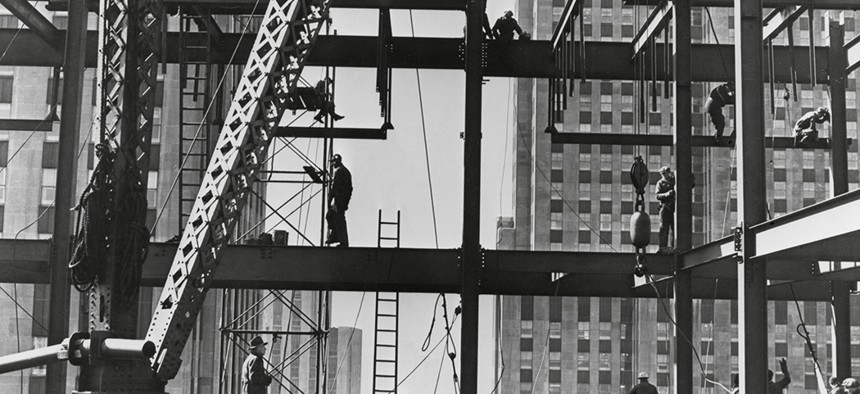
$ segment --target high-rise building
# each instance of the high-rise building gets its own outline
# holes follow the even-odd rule
[[[289,331],[308,333],[274,339],[271,334],[262,334],[270,347],[268,358],[285,388],[275,383],[270,392],[294,392],[297,386],[304,392],[313,392],[317,384],[318,340],[325,335],[325,328],[316,327],[320,307],[329,301],[325,293],[311,291],[213,290],[208,294],[182,356],[183,364],[176,378],[168,382],[167,391],[210,393],[236,391],[240,383],[240,366],[248,349],[246,343],[256,331],[275,332]],[[21,240],[48,239],[52,237],[59,140],[59,122],[47,121],[52,131],[0,130],[0,238]],[[198,191],[173,185],[181,166],[180,119],[180,68],[171,63],[158,77],[147,195],[148,207],[147,226],[151,229],[159,216],[152,241],[163,242],[181,233],[178,194],[193,198]],[[4,335],[18,340],[0,341],[0,354],[7,355],[47,345],[49,285],[1,284],[0,289],[0,326]],[[55,84],[53,68],[0,66],[0,119],[46,119],[52,111],[52,93],[55,86],[62,88],[62,83]],[[81,194],[97,161],[93,150],[100,136],[92,127],[97,91],[94,68],[84,73],[76,196]],[[44,392],[46,369],[41,367],[0,375],[0,392]],[[235,233],[255,236],[262,228],[254,229],[265,214],[265,204],[258,199],[249,198]],[[142,337],[146,331],[161,289],[142,288],[138,331]],[[227,32],[253,28],[256,18],[217,16],[218,24]],[[79,293],[72,291],[70,331],[86,330],[86,320],[79,317]],[[67,13],[50,11],[37,2],[36,7],[59,29],[66,29]],[[0,6],[0,29],[27,28],[11,13]],[[332,348],[327,354],[349,354],[349,370],[360,370],[360,358],[354,355],[354,349]],[[337,377],[342,387],[359,387],[357,374],[350,373]],[[68,392],[74,389],[78,368],[70,365],[67,377]],[[225,81],[237,81],[241,67],[230,67]],[[168,23],[171,31],[179,30],[179,17],[171,17]],[[89,13],[89,30],[97,29],[97,15]],[[229,104],[231,88],[226,85],[221,91],[225,102]],[[213,106],[211,121],[219,119],[219,107]],[[256,185],[259,194],[265,196],[266,185],[261,182]],[[195,106],[205,108],[209,103],[195,98]],[[200,119],[202,111],[196,111],[197,118],[185,119],[186,124]]]
[[[333,327],[330,332],[328,338],[328,377],[326,394],[361,394],[361,364],[362,330],[352,327]]]
[[[501,393],[626,393],[635,383],[638,372],[647,372],[661,393],[672,393],[673,348],[679,339],[674,337],[671,299],[524,297],[505,296],[500,299],[498,322],[501,340]],[[547,133],[547,84],[545,80],[521,79],[516,80],[516,107],[514,218],[499,218],[499,249],[619,252],[633,252],[628,228],[634,204],[633,187],[627,174],[635,156],[642,156],[652,173],[650,188],[655,186],[657,168],[673,163],[671,147],[553,144]],[[584,80],[574,82],[574,95],[568,99],[568,109],[556,113],[558,132],[668,134],[672,133],[672,99],[658,98],[657,109],[649,111],[644,122],[639,122],[639,81]],[[830,309],[826,303],[777,301],[768,303],[770,368],[779,374],[777,359],[786,357],[792,378],[788,393],[818,392],[810,353],[795,328],[803,318],[822,368],[830,371]],[[693,148],[693,169],[697,185],[693,192],[693,247],[727,236],[737,221],[735,150],[728,148]],[[699,360],[693,371],[698,393],[722,392],[705,382],[707,378],[727,385],[738,366],[737,301],[705,299],[694,301],[694,335],[691,339]],[[829,198],[829,151],[802,149],[767,149],[768,212],[775,217]],[[588,0],[584,2],[582,31],[577,24],[576,37],[583,33],[586,40],[631,42],[653,7],[623,6],[619,0]],[[774,114],[765,113],[766,136],[793,136],[793,124],[804,112],[829,104],[826,86],[797,85],[797,98],[791,85],[767,86],[775,91]],[[693,43],[731,43],[734,39],[733,9],[693,7],[692,32]],[[559,0],[518,0],[516,17],[524,29],[540,40],[550,39],[565,4]],[[693,83],[693,135],[710,135],[714,132],[703,107],[708,94],[718,83]],[[848,138],[857,139],[856,73],[848,76]],[[651,189],[646,195],[654,231],[648,252],[657,251],[658,206]],[[827,45],[825,12],[816,11],[813,26],[815,45]],[[809,19],[804,15],[793,25],[796,45],[809,45]],[[858,188],[858,146],[854,143],[849,150],[849,188]],[[855,36],[857,12],[846,12],[846,37]],[[734,124],[731,107],[726,107],[728,136]],[[852,339],[860,332],[860,318],[852,318]],[[829,135],[829,125],[820,128],[823,137]],[[774,44],[786,45],[785,33]],[[792,92],[792,98],[783,99],[785,88]],[[693,59],[724,63],[725,59]],[[662,83],[658,80],[654,87],[662,93]],[[856,351],[851,364],[860,364]],[[770,108],[770,94],[766,94],[766,108]],[[735,65],[725,62],[727,70]]]

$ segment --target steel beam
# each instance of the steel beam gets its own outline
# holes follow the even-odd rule
[[[674,119],[674,130],[673,149],[676,171],[676,210],[673,218],[674,246],[676,251],[682,252],[692,249],[692,205],[693,201],[692,134],[691,28],[692,22],[690,0],[676,0],[673,7],[669,7],[675,21],[673,25],[674,93],[673,97]],[[674,254],[676,272],[674,280],[675,344],[675,356],[674,393],[693,393],[693,343],[677,338],[693,338],[693,315],[692,274],[680,270],[683,261],[680,255]]]
[[[315,138],[355,139],[387,140],[387,130],[381,128],[377,129],[357,128],[326,128],[304,127],[292,127],[279,127],[274,134],[275,137]]]
[[[48,342],[49,346],[60,344],[69,334],[70,298],[69,274],[67,264],[70,259],[71,239],[73,234],[71,209],[76,205],[77,152],[79,142],[82,99],[85,53],[86,49],[84,39],[87,28],[87,11],[81,4],[75,4],[70,8],[65,50],[65,60],[63,68],[67,72],[63,81],[63,104],[61,112],[59,151],[56,183],[55,212],[53,233],[55,244],[52,250]],[[51,364],[46,367],[46,391],[51,392],[60,392],[65,390],[67,364]],[[50,128],[52,122],[42,121],[39,125],[47,123]]]
[[[484,76],[536,78],[560,77],[561,73],[553,63],[550,41],[523,41],[515,40],[504,54],[497,53],[500,49],[495,41],[487,42],[487,66],[484,71]],[[392,44],[397,48],[410,48],[391,53],[391,68],[461,69],[465,66],[460,56],[461,38],[417,38],[395,37]],[[343,67],[376,68],[376,37],[343,36],[321,36],[306,65]],[[585,68],[575,71],[572,77],[587,76],[594,79],[635,80],[634,67],[629,63],[630,47],[629,43],[593,41],[585,43]],[[0,29],[0,47],[9,48],[0,65],[37,66],[50,67],[62,65],[62,51],[50,47],[29,30],[21,31],[15,39],[16,29]],[[720,63],[704,60],[719,58],[721,51],[727,62],[735,61],[731,45],[692,44],[692,57],[695,61],[691,76],[693,81],[724,81],[728,79]],[[213,64],[227,64],[234,46],[239,45],[238,53],[250,53],[253,37],[247,37],[240,43],[239,34],[223,34],[224,45],[212,52]],[[798,83],[809,83],[808,47],[797,47],[794,54],[797,65]],[[164,50],[165,62],[178,64],[180,49],[178,33],[168,33],[166,40],[168,45]],[[87,67],[96,66],[97,33],[91,31],[87,38]],[[787,47],[777,46],[774,51],[776,64],[788,64],[790,53]],[[790,82],[790,74],[787,66],[775,69],[777,82]],[[827,47],[816,47],[817,64],[826,64],[828,55]],[[189,44],[204,43],[206,33],[189,34]],[[824,67],[818,67],[817,83],[826,83],[827,75]],[[663,61],[661,56],[657,63],[658,80],[664,78]],[[574,43],[577,61],[581,63],[580,44]],[[241,64],[244,56],[235,56],[232,64]],[[657,52],[662,51],[663,44],[657,44]],[[204,61],[203,57],[189,60]]]
[[[0,3],[27,26],[31,30],[45,41],[50,47],[57,48],[62,47],[63,37],[59,30],[27,0],[0,0]]]
[[[572,144],[602,144],[644,146],[673,146],[673,136],[668,134],[621,134],[560,132],[552,134],[551,139],[553,143]],[[721,147],[730,148],[735,146],[734,141],[717,144],[712,136],[698,136],[692,136],[692,146],[703,147]],[[769,148],[790,149],[795,149],[795,141],[793,137],[767,137],[764,145]],[[822,138],[818,142],[804,147],[806,149],[831,149],[830,139]]]
[[[847,61],[846,67],[846,71],[849,73],[855,70],[860,67],[860,34],[850,41],[845,45]]]
[[[338,0],[332,7],[343,8],[376,9],[380,8],[401,9],[465,11],[465,3],[461,0],[434,0],[430,1],[420,0]],[[164,5],[168,7],[182,7],[195,6],[209,8],[213,14],[254,14],[261,15],[265,10],[265,3],[257,0],[165,0]],[[48,0],[48,10],[64,10],[68,8],[68,0]],[[92,10],[98,10],[98,0],[87,0],[88,7]]]
[[[855,261],[860,254],[860,224],[853,220],[845,220],[845,218],[855,217],[860,210],[860,190],[855,190],[755,226],[749,230],[756,234],[757,243],[756,258],[769,257],[799,259],[813,259],[832,261]]]
[[[674,1],[662,0],[658,6],[651,13],[635,36],[632,41],[633,49],[633,57],[639,54],[648,43],[658,35],[659,35],[673,17],[674,11],[673,12]]]
[[[567,0],[561,15],[559,21],[554,30],[551,40],[550,40],[553,51],[558,50],[564,36],[564,32],[569,30],[569,26],[575,19],[579,10],[582,5],[582,0]]]
[[[738,162],[738,225],[742,228],[766,221],[765,154],[763,133],[764,128],[764,80],[762,70],[766,70],[763,63],[762,26],[762,0],[734,0],[736,34],[735,39],[735,51],[736,119]],[[752,259],[761,243],[749,230],[742,233],[741,262],[738,266],[737,290],[739,325],[739,351],[740,391],[746,393],[767,393],[767,286],[765,261]]]
[[[847,110],[846,94],[847,90],[846,81],[847,77],[846,66],[847,59],[845,45],[844,13],[832,16],[828,12],[827,25],[830,48],[830,61],[828,65],[830,74],[831,114],[831,124],[832,148],[830,156],[831,160],[831,186],[834,197],[848,192],[849,187],[848,180]],[[834,358],[833,368],[831,372],[834,376],[851,376],[850,287],[845,281],[831,282],[831,303],[833,311],[832,334],[833,340],[831,345]]]
[[[789,27],[806,11],[808,7],[795,5],[790,7],[780,8],[772,10],[764,20],[763,40],[775,39],[782,31]]]
[[[764,8],[771,8],[788,7],[796,5],[811,7],[818,9],[832,9],[841,10],[858,9],[858,3],[854,0],[764,0],[762,4]],[[726,7],[730,8],[735,7],[733,0],[692,0],[692,6],[701,7]],[[654,6],[659,4],[661,0],[624,0],[624,5]]]
[[[0,130],[5,131],[26,131],[30,132],[34,131],[43,132],[48,132],[52,131],[53,121],[49,119],[0,119]]]

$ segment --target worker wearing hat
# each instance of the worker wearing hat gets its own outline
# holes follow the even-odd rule
[[[860,393],[860,383],[857,379],[849,377],[844,380],[841,387],[843,391],[842,392],[850,394]]]
[[[645,372],[640,372],[638,375],[639,383],[632,388],[629,394],[658,394],[656,387],[648,382],[649,375]]]
[[[670,233],[673,235],[674,223],[675,201],[675,177],[669,166],[663,166],[660,170],[661,179],[656,183],[656,198],[660,203],[659,252],[664,253],[672,252],[672,247],[669,246]]]
[[[329,190],[329,208],[326,214],[326,219],[328,226],[328,231],[325,243],[328,244],[338,243],[338,247],[345,247],[349,246],[349,242],[345,214],[353,192],[351,173],[342,163],[342,158],[340,154],[336,154],[331,157],[330,161],[332,168],[332,177]]]
[[[250,354],[247,357],[242,366],[242,381],[243,393],[252,394],[266,394],[268,391],[267,387],[271,384],[272,378],[270,374],[266,372],[264,365],[264,359],[267,343],[259,336],[255,336],[249,343]]]
[[[815,124],[822,124],[830,121],[830,113],[828,108],[824,107],[819,107],[817,110],[808,112],[798,119],[794,128],[795,134],[795,146],[804,147],[810,144],[818,141],[818,132]]]
[[[500,45],[504,50],[512,41],[514,36],[514,32],[516,32],[520,38],[528,37],[527,33],[524,33],[517,21],[513,16],[513,12],[511,10],[507,10],[495,23],[492,28],[492,33],[496,39],[500,41]]]

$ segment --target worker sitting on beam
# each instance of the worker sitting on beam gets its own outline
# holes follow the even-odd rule
[[[816,128],[816,123],[820,124],[830,121],[830,113],[828,108],[824,107],[819,107],[817,110],[806,113],[796,122],[795,129],[795,147],[805,147],[818,141],[818,132]]]
[[[315,91],[319,99],[320,103],[319,111],[314,118],[314,120],[321,123],[324,121],[323,116],[330,115],[335,122],[344,118],[344,116],[340,115],[335,112],[335,106],[332,99],[332,94],[330,93],[328,88],[333,82],[331,78],[326,77],[326,78],[318,82],[315,87]]]

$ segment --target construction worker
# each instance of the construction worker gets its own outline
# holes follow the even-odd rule
[[[492,33],[495,38],[500,41],[501,48],[506,48],[513,40],[513,33],[517,32],[518,36],[522,38],[527,37],[527,33],[523,32],[516,19],[513,18],[513,12],[509,10],[506,10],[502,17],[498,18],[492,28]]]
[[[735,91],[733,82],[722,84],[711,90],[709,97],[705,104],[705,109],[709,115],[712,122],[715,128],[715,139],[718,145],[722,142],[722,138],[725,126],[725,117],[722,112],[723,107],[730,104],[735,105]]]
[[[629,394],[658,394],[656,387],[648,382],[649,375],[645,372],[640,372],[638,375],[639,383],[632,388]]]
[[[272,376],[265,370],[263,357],[265,356],[267,343],[259,336],[255,336],[250,343],[250,352],[243,364],[242,369],[242,381],[243,393],[250,394],[264,394],[268,393],[268,387],[272,381]]]
[[[668,253],[672,251],[672,247],[669,247],[669,238],[674,228],[675,196],[675,177],[669,166],[663,166],[660,170],[661,179],[656,183],[656,197],[660,204],[660,211],[659,246],[658,253]]]
[[[328,234],[325,243],[328,244],[338,243],[338,247],[345,247],[349,246],[348,235],[345,214],[352,195],[353,188],[351,174],[347,168],[343,165],[341,155],[335,153],[330,160],[333,173],[329,190],[329,209],[326,215],[328,227]]]
[[[843,393],[851,394],[855,394],[860,393],[860,383],[857,379],[849,377],[845,379],[842,383],[842,387]]]
[[[333,82],[330,78],[326,77],[325,79],[319,81],[315,86],[315,91],[319,99],[320,103],[319,111],[314,118],[314,120],[321,123],[324,121],[323,117],[327,114],[331,116],[334,121],[342,120],[345,116],[340,115],[335,112],[335,106],[332,100],[332,96],[329,92],[328,88]]]
[[[773,381],[774,375],[773,371],[769,370],[767,374],[768,384],[768,394],[781,394],[787,387],[791,381],[791,378],[787,366],[786,359],[782,358],[779,362],[781,371],[784,377],[779,381],[775,382]]]
[[[830,113],[828,108],[824,107],[819,107],[817,110],[808,112],[798,119],[794,128],[795,134],[795,146],[802,147],[810,143],[818,142],[818,132],[816,128],[816,123],[820,124],[826,122],[830,122]]]
[[[829,385],[828,394],[844,394],[849,392],[842,385],[843,381],[842,381],[836,376],[831,376],[828,383]]]

